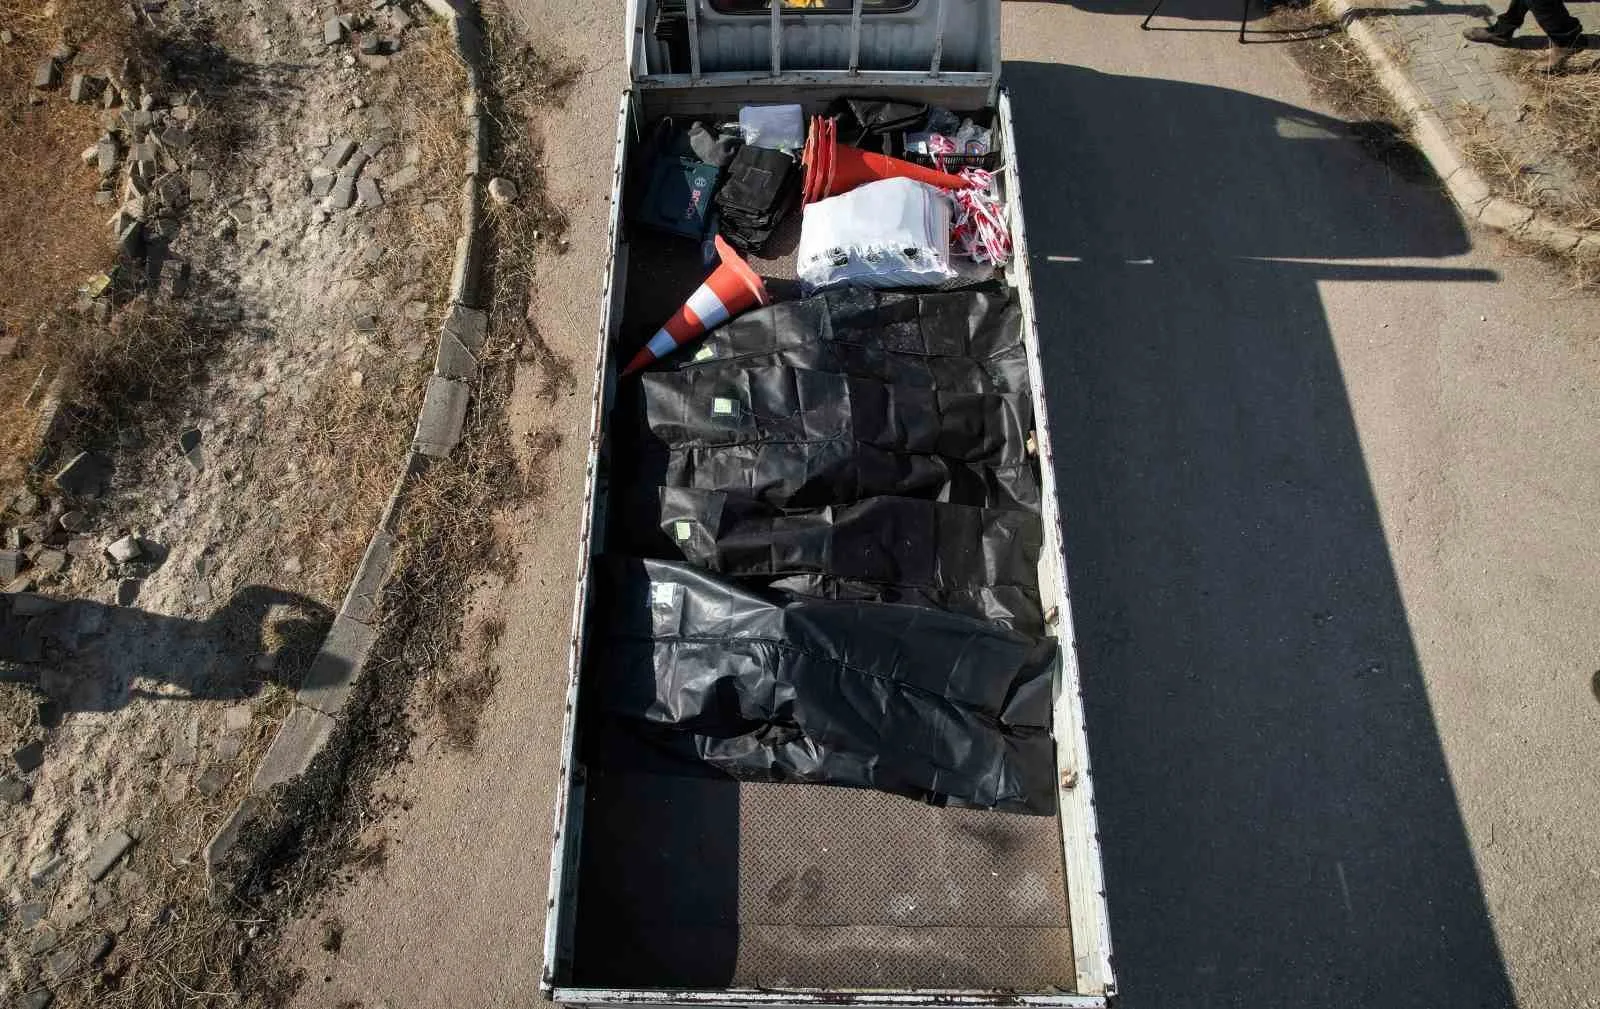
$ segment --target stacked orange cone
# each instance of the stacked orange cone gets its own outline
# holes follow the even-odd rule
[[[868,182],[903,177],[947,190],[966,188],[971,184],[959,176],[942,172],[906,161],[838,144],[836,119],[817,116],[812,119],[802,157],[805,170],[802,201],[807,204],[848,191]]]

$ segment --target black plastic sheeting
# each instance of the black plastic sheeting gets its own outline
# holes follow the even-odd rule
[[[855,504],[790,514],[725,492],[663,487],[635,496],[624,533],[629,554],[683,560],[712,572],[737,577],[740,583],[801,596],[914,604],[972,616],[1033,637],[1044,636],[1045,628],[1037,585],[1037,566],[1043,545],[1039,516],[1022,510],[983,509],[900,497],[877,497]]]
[[[660,743],[743,780],[819,782],[875,788],[930,801],[1040,814],[1056,811],[1054,760],[1050,729],[1056,646],[957,615],[914,606],[802,599],[780,604],[732,585],[686,563],[611,558],[594,569],[597,610],[608,616],[594,628],[586,694],[605,716],[635,723]]]
[[[989,285],[975,290],[922,293],[843,288],[749,312],[710,333],[694,352],[667,358],[667,365],[678,370],[776,365],[813,369],[900,385],[956,392],[1026,392],[1029,388],[1027,359],[1022,337],[1020,311],[1003,287]]]
[[[1032,423],[1031,401],[1025,393],[967,393],[898,385],[817,370],[779,366],[710,368],[642,374],[643,428],[639,433],[641,475],[659,485],[742,492],[775,507],[812,508],[853,502],[880,495],[911,496],[976,506],[1038,508],[1040,491],[1024,446]]]
[[[1006,290],[993,285],[961,291],[915,292],[837,290],[748,312],[679,356],[619,385],[610,431],[610,552],[590,610],[589,674],[585,760],[621,762],[683,756],[682,773],[719,771],[745,779],[820,782],[875,788],[941,802],[1044,814],[1056,809],[1049,695],[1057,648],[1047,636],[1036,575],[1043,543],[1037,464],[1028,447],[1034,420],[1019,311]]]

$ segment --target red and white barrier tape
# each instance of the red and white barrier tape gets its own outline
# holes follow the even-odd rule
[[[970,184],[967,188],[949,191],[956,208],[952,223],[952,243],[960,253],[978,263],[1004,267],[1012,254],[1012,243],[994,173],[970,166],[956,173]],[[938,169],[946,171],[944,155],[958,153],[955,142],[950,138],[935,134],[927,140]]]

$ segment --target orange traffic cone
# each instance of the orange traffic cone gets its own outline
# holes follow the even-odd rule
[[[944,189],[966,188],[970,185],[965,179],[906,161],[837,144],[837,120],[818,116],[813,118],[803,154],[805,176],[802,201],[807,204],[850,190],[868,182],[891,178],[903,177]]]
[[[762,280],[719,235],[713,240],[722,262],[713,273],[635,356],[621,374],[625,377],[663,357],[735,315],[757,304],[766,305],[770,300]]]

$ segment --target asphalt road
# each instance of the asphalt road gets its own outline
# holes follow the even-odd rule
[[[1371,160],[1311,93],[1281,45],[1236,45],[1224,20],[1160,20],[1185,31],[1140,32],[1132,6],[1007,2],[1005,76],[1014,97],[1102,824],[1122,1006],[1592,1007],[1600,1003],[1600,628],[1600,549],[1593,531],[1600,493],[1600,359],[1595,300],[1568,294],[1558,276],[1465,229],[1444,196]],[[413,807],[381,828],[391,840],[386,867],[352,884],[329,908],[347,925],[338,956],[316,950],[314,921],[297,938],[309,976],[302,1003],[445,1007],[528,1004],[535,1000],[587,394],[542,403],[529,385],[516,414],[518,432],[554,427],[566,437],[545,497],[506,521],[522,553],[514,581],[482,590],[474,616],[504,615],[501,683],[473,756],[428,752],[388,787]],[[572,251],[542,270],[534,312],[541,334],[587,378],[601,276],[607,154],[621,72],[621,5],[518,0],[536,38],[558,40],[592,67],[567,108],[546,123],[552,188],[573,214]]]

